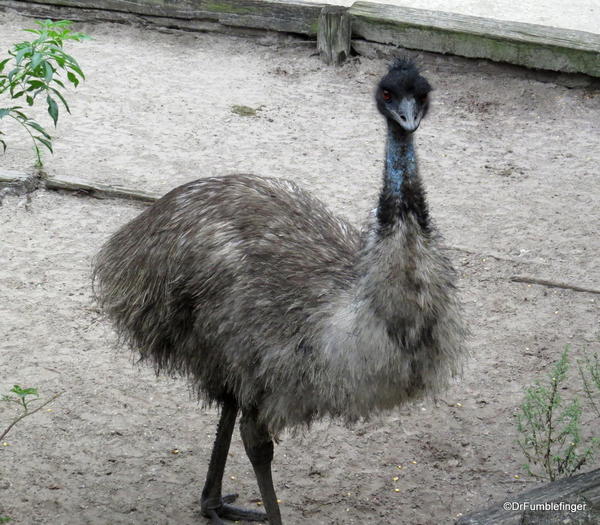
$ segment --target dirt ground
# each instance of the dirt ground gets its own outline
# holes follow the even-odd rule
[[[460,290],[472,336],[468,344],[472,354],[463,377],[439,401],[420,403],[350,429],[325,420],[303,436],[285,435],[275,451],[274,476],[285,524],[445,524],[464,514],[533,487],[536,482],[524,475],[513,416],[526,387],[556,359],[568,343],[574,356],[599,348],[598,295],[512,282],[510,276],[523,275],[600,288],[598,225],[600,221],[600,94],[587,88],[573,89],[531,80],[512,68],[439,56],[419,55],[423,70],[435,89],[433,108],[415,136],[432,212],[460,274]],[[29,196],[6,196],[0,209],[0,392],[7,392],[13,384],[38,387],[43,396],[64,392],[51,407],[18,424],[0,448],[0,516],[11,516],[17,525],[203,524],[198,502],[217,420],[216,410],[205,410],[189,396],[185,381],[155,376],[152,371],[136,366],[128,352],[116,346],[113,333],[91,301],[90,259],[110,233],[140,212],[142,205],[38,190]],[[357,57],[338,69],[322,66],[311,47],[300,41],[270,36],[255,40],[220,35],[151,30],[123,25],[77,25],[94,39],[70,48],[87,74],[87,82],[68,96],[73,115],[62,114],[56,134],[55,155],[44,157],[48,176],[68,176],[160,192],[201,176],[244,171],[294,179],[358,226],[374,205],[382,170],[384,128],[372,101],[372,89],[387,65],[384,60]],[[239,492],[241,504],[256,507],[260,496],[236,431],[226,473],[226,490]],[[16,129],[5,127],[10,148],[0,161],[3,167],[29,172],[34,161],[29,142]],[[32,20],[0,10],[0,50],[25,37]],[[234,104],[260,108],[255,117],[241,117],[231,111]],[[0,430],[11,419],[11,412],[1,407]]]

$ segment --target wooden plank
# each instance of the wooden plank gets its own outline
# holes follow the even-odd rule
[[[65,177],[59,178],[53,177],[45,180],[45,188],[52,190],[58,190],[84,193],[91,196],[99,198],[119,198],[152,203],[161,197],[159,194],[147,192],[117,185],[113,185],[98,183],[91,183],[87,181],[73,177]]]
[[[40,177],[34,174],[28,174],[14,170],[0,169],[0,188],[2,188],[2,195],[11,194],[17,195],[34,191],[40,185]]]
[[[0,169],[0,185],[5,185],[22,184],[26,182],[30,177],[30,175],[20,171],[4,169]]]
[[[191,20],[207,20],[230,26],[297,33],[316,36],[320,11],[326,4],[303,0],[138,0],[97,0],[93,2],[78,0],[13,0],[12,4],[39,4],[53,6],[90,9],[130,13],[136,15]]]
[[[250,38],[264,36],[266,30],[223,25],[215,20],[186,18],[166,17],[128,13],[124,11],[119,11],[88,8],[61,6],[29,2],[21,0],[0,0],[0,6],[18,10],[22,15],[38,18],[57,18],[66,19],[77,22],[98,22],[137,23],[147,26],[155,26],[159,28],[180,29],[191,31],[214,32]]]
[[[590,472],[559,480],[531,490],[517,496],[508,496],[505,502],[495,505],[487,509],[464,516],[457,520],[456,525],[512,525],[542,523],[546,525],[560,524],[565,523],[565,511],[573,520],[566,523],[587,523],[591,524],[600,523],[600,468]],[[503,505],[524,504],[530,507],[535,504],[554,503],[585,504],[585,508],[573,513],[564,509],[542,509],[534,510],[525,508],[521,510],[505,509]]]
[[[600,35],[584,32],[523,23],[504,21],[437,11],[433,11],[366,2],[357,2],[348,10],[353,19],[353,38],[359,37],[374,42],[439,53],[445,53],[474,58],[483,58],[495,61],[512,63],[528,67],[567,72],[579,72],[600,78]]]
[[[352,18],[353,37],[377,44],[389,44],[406,48],[510,63],[532,68],[561,72],[582,73],[600,78],[600,35],[586,32],[456,14],[359,1],[347,11]],[[100,0],[92,2],[80,0],[0,0],[0,6],[23,6],[24,11],[33,6],[41,6],[79,9],[86,12],[106,13],[122,20],[125,15],[141,17],[153,24],[200,30],[218,30],[222,28],[239,28],[244,31],[263,30],[298,33],[317,37],[319,15],[324,4],[307,0]]]
[[[204,9],[209,8],[211,13],[215,12],[219,15],[217,19],[220,24],[241,27],[245,27],[303,34],[315,37],[318,29],[318,19],[320,12],[325,5],[301,0],[285,0],[273,1],[251,0],[228,0],[224,2],[199,2],[205,4]]]
[[[52,190],[79,192],[98,198],[118,198],[153,203],[162,196],[155,193],[114,185],[98,183],[93,183],[74,177],[59,177],[45,178],[35,174],[29,174],[12,170],[0,169],[0,188],[4,190],[0,193],[0,197],[6,194],[16,194],[29,193],[41,187]]]
[[[318,23],[317,48],[322,60],[329,65],[333,64],[340,65],[349,57],[351,48],[351,20],[345,8],[336,6],[326,6],[321,11]]]

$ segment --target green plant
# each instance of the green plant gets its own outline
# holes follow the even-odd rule
[[[569,368],[569,348],[566,347],[560,359],[555,363],[549,378],[544,383],[537,381],[526,390],[525,397],[516,416],[517,420],[517,428],[520,434],[518,443],[528,462],[525,467],[530,475],[541,478],[547,478],[552,481],[561,477],[571,476],[593,457],[600,442],[594,437],[582,438],[581,425],[583,410],[581,401],[576,397],[567,401],[560,392],[565,389]]]
[[[44,98],[48,112],[56,128],[59,114],[59,105],[57,100],[61,102],[65,109],[70,113],[68,104],[62,92],[66,87],[60,72],[66,73],[66,80],[76,87],[85,77],[77,61],[63,50],[64,43],[69,40],[80,41],[89,37],[81,33],[72,32],[69,28],[71,22],[66,20],[58,21],[45,20],[36,22],[40,28],[23,30],[37,35],[37,39],[16,44],[8,51],[9,57],[0,61],[0,95],[8,96],[11,102],[21,98],[30,108],[37,101]],[[24,128],[33,141],[38,166],[42,165],[40,144],[52,152],[52,137],[39,123],[27,116],[22,105],[10,105],[6,107],[0,107],[0,119],[5,117],[12,118]],[[0,144],[5,152],[7,146],[5,141],[0,137]],[[4,134],[0,129],[0,135]]]
[[[581,361],[578,362],[579,371],[583,382],[585,392],[590,404],[598,416],[600,418],[600,356],[597,354],[592,355],[586,354]]]
[[[50,398],[37,407],[32,409],[32,404],[41,401],[38,392],[36,388],[23,388],[15,384],[8,394],[4,395],[0,398],[0,402],[18,405],[19,411],[17,414],[4,430],[0,434],[0,441],[2,441],[12,428],[19,422],[25,418],[34,414],[52,402],[59,397],[61,393],[55,395]],[[6,516],[0,516],[0,523],[8,523],[13,519]]]
[[[14,385],[9,394],[1,396],[0,401],[10,404],[16,404],[20,408],[19,412],[10,423],[0,434],[0,440],[1,442],[11,429],[19,422],[23,419],[34,414],[52,402],[61,395],[60,393],[53,396],[34,409],[31,408],[33,404],[41,401],[38,392],[36,388],[23,388],[18,385]]]

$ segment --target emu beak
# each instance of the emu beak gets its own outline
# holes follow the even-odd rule
[[[414,98],[403,98],[398,106],[397,111],[393,111],[393,114],[396,121],[404,130],[410,133],[414,132],[419,126],[422,114],[421,114]]]

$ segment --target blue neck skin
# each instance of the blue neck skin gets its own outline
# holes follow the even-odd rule
[[[412,137],[412,133],[408,133],[404,131],[395,124],[389,123],[388,128],[385,165],[385,177],[388,187],[394,195],[401,196],[401,190],[404,179],[417,176],[417,166],[415,152]]]

